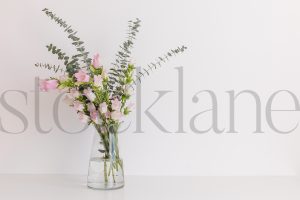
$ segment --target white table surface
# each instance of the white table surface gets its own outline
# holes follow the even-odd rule
[[[296,177],[158,177],[136,176],[130,176],[126,177],[126,183],[125,187],[121,189],[108,191],[93,190],[86,188],[86,177],[75,175],[0,175],[0,199],[5,200],[97,200],[161,200],[180,200],[186,199],[191,200],[195,199],[200,200],[280,200],[300,200],[300,178]]]

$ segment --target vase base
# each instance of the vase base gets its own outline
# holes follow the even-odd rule
[[[121,159],[116,159],[113,161],[110,159],[106,159],[99,157],[92,157],[90,160],[88,175],[87,180],[87,185],[89,188],[101,190],[111,190],[120,188],[124,187],[124,181],[123,168],[123,163]]]
[[[124,183],[108,183],[106,184],[102,183],[88,182],[88,185],[87,183],[88,188],[96,190],[112,190],[119,189],[124,187]]]

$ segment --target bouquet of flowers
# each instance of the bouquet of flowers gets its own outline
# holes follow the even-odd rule
[[[131,58],[131,50],[137,33],[140,26],[140,19],[130,20],[128,25],[129,29],[126,41],[120,46],[120,50],[117,52],[115,61],[109,69],[101,65],[99,53],[90,58],[82,40],[77,36],[77,32],[69,25],[46,7],[43,12],[60,26],[67,33],[69,38],[77,51],[77,55],[69,56],[56,46],[52,44],[46,46],[49,52],[57,56],[58,60],[64,61],[65,70],[58,65],[54,65],[37,63],[36,67],[43,67],[54,71],[63,73],[61,76],[40,80],[40,90],[46,92],[50,90],[62,90],[66,92],[64,101],[77,112],[79,120],[90,125],[94,126],[101,139],[98,150],[101,155],[101,159],[104,160],[104,167],[103,171],[104,185],[99,186],[91,185],[91,187],[98,188],[113,188],[113,185],[109,186],[110,178],[111,177],[112,184],[116,184],[116,177],[120,171],[119,176],[123,176],[123,163],[119,156],[117,137],[118,130],[123,118],[131,112],[132,104],[128,102],[135,85],[139,83],[142,77],[149,75],[151,71],[167,61],[173,56],[184,51],[186,47],[182,46],[170,51],[145,67],[139,73],[135,74],[135,66],[130,62]]]

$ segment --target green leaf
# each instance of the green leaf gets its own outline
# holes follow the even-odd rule
[[[85,51],[84,42],[80,40],[80,39],[77,35],[77,31],[75,31],[71,28],[72,27],[65,22],[67,21],[65,21],[59,17],[54,13],[48,9],[46,8],[42,10],[50,19],[54,21],[64,29],[64,32],[68,33],[68,38],[72,40],[72,43],[80,53],[80,56],[78,57],[82,57],[82,61],[86,64],[86,68],[88,68],[91,62],[91,59],[88,58],[88,52]],[[49,51],[52,49],[53,49],[53,53],[58,53],[54,47],[54,50],[51,43],[48,47],[47,45],[47,47]]]

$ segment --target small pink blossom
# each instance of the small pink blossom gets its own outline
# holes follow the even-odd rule
[[[63,98],[63,102],[70,106],[74,104],[73,103],[74,99],[69,95],[66,95],[64,99]]]
[[[122,117],[122,113],[119,111],[114,111],[112,112],[111,113],[111,117],[112,119],[117,121],[118,120]]]
[[[107,111],[108,111],[106,102],[104,102],[100,104],[99,107],[99,111],[103,114],[107,113]]]
[[[103,79],[101,75],[95,75],[94,78],[94,82],[95,86],[99,87],[103,85],[102,84]]]
[[[80,93],[77,89],[73,88],[71,89],[70,90],[70,95],[75,98],[78,98],[80,95]]]
[[[99,116],[97,110],[93,111],[90,113],[91,120],[95,122],[97,124],[99,124],[100,120],[99,121]]]
[[[116,111],[119,111],[120,110],[122,105],[121,102],[122,101],[119,101],[116,97],[115,99],[111,101],[112,105],[112,109]]]
[[[98,54],[94,55],[94,57],[92,63],[93,67],[95,68],[99,68],[100,66],[100,61],[99,60],[100,56],[101,55]]]
[[[79,111],[83,111],[84,107],[84,106],[81,102],[77,101],[75,101],[74,100],[73,105],[75,109],[75,110]]]
[[[45,79],[47,80],[40,79],[39,81],[39,85],[40,91],[47,92],[47,91],[56,89],[58,85],[58,81],[56,80],[49,80]]]
[[[88,89],[84,89],[84,91],[83,92],[86,97],[92,102],[95,100],[96,96],[93,91],[89,88]]]
[[[79,112],[78,114],[79,116],[79,120],[84,123],[88,123],[90,119],[89,120],[89,116],[85,115],[83,112]]]
[[[106,119],[107,118],[110,118],[111,114],[108,110],[105,114]]]
[[[75,76],[78,82],[89,82],[90,77],[86,72],[85,70],[80,70],[73,76]]]
[[[88,103],[87,105],[89,112],[97,111],[96,110],[96,108],[94,104],[92,103]]]

